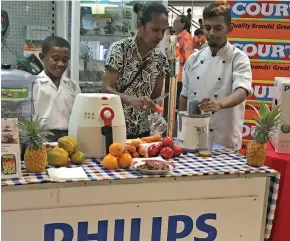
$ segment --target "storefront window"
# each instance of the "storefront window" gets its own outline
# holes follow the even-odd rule
[[[79,56],[80,60],[79,67],[79,83],[83,92],[98,92],[102,86],[104,70],[104,63],[108,50],[112,43],[113,43],[127,37],[134,36],[137,31],[137,17],[133,10],[133,6],[137,1],[119,0],[96,0],[94,1],[80,1],[80,33]],[[138,1],[142,3],[146,1]]]

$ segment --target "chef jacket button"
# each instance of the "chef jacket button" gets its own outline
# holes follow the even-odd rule
[[[198,93],[194,92],[194,96],[195,95]]]
[[[216,112],[212,112],[213,116],[215,113]]]
[[[225,61],[222,62],[225,63]]]
[[[215,98],[219,97],[217,96],[219,95],[214,95]]]
[[[218,78],[218,80],[221,80],[221,78]]]
[[[204,62],[203,60],[200,61],[202,65]]]
[[[213,132],[213,129],[210,129],[210,132]]]
[[[199,77],[196,78],[199,79]]]

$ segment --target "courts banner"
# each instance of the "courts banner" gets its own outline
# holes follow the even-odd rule
[[[216,2],[226,2],[231,6],[232,22],[234,28],[228,39],[232,44],[246,53],[250,59],[253,77],[253,95],[248,98],[245,111],[245,118],[243,130],[243,146],[241,152],[245,154],[247,143],[253,139],[253,134],[255,130],[255,124],[252,120],[254,112],[251,106],[259,107],[261,101],[266,102],[270,108],[272,104],[274,77],[290,77],[290,1],[268,1],[254,0],[247,1],[239,0],[223,1],[219,0]]]

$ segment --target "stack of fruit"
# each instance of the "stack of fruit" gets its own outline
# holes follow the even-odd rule
[[[148,153],[145,147],[141,145],[141,141],[137,139],[138,140],[133,140],[130,144],[126,145],[124,152],[129,154],[134,158],[145,158],[149,157],[148,154]]]
[[[162,142],[158,144],[154,144],[150,145],[148,149],[148,153],[149,157],[156,157],[160,155],[163,158],[167,160],[172,158],[174,157],[178,157],[181,155],[182,151],[180,147],[176,145],[174,145],[174,142],[172,138],[170,137],[165,137],[162,141]]]
[[[102,164],[104,168],[110,170],[114,170],[118,168],[121,168],[126,169],[130,167],[133,161],[133,159],[131,155],[123,147],[120,143],[114,143],[110,145],[109,150],[109,154],[104,157],[102,161]]]
[[[54,147],[55,146],[46,145],[47,151],[47,161],[49,165],[56,166],[65,166],[69,164],[69,159],[70,157],[71,164],[77,165],[81,165],[84,162],[85,158],[85,154],[77,150],[77,143],[75,139],[71,137],[67,136],[65,136],[58,139],[58,146]]]

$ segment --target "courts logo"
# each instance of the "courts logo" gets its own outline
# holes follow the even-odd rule
[[[274,43],[276,44],[270,43],[265,43],[245,42],[237,42],[233,41],[233,45],[245,52],[248,56],[249,57],[255,57],[251,59],[259,59],[286,60],[290,60],[290,44],[288,43]]]
[[[284,2],[278,3],[268,3],[248,2],[237,2],[232,5],[232,11],[236,16],[240,16],[241,17],[244,15],[248,15],[254,17],[259,17],[260,19],[260,15],[267,17],[272,16],[270,17],[277,18],[282,18],[289,17],[290,15],[290,4],[289,2],[283,3]]]

